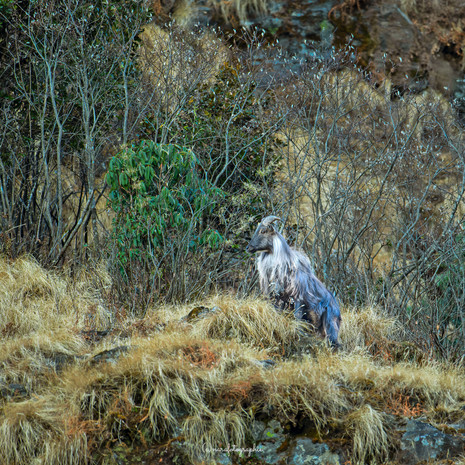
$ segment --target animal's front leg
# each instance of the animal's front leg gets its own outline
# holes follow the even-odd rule
[[[294,303],[294,315],[296,319],[300,320],[304,319],[304,312],[305,308],[304,303],[298,300],[295,300]]]
[[[273,297],[273,303],[274,307],[278,309],[283,310],[284,306],[283,307],[283,302],[281,298],[278,294],[273,294],[272,299]]]

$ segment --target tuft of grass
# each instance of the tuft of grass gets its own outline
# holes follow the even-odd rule
[[[67,364],[76,362],[81,356],[86,347],[79,332],[89,327],[93,329],[104,329],[110,325],[111,316],[93,286],[89,282],[89,277],[86,273],[72,279],[64,273],[58,274],[44,269],[33,259],[29,257],[20,258],[12,262],[0,257],[0,333],[2,340],[0,351],[0,384],[20,383],[30,393],[37,393],[43,386],[57,381],[57,375]],[[98,275],[104,277],[101,269]]]
[[[3,339],[50,332],[65,329],[83,328],[91,318],[93,328],[108,327],[111,316],[91,289],[86,281],[77,281],[44,269],[33,259],[29,257],[23,258],[10,262],[0,256],[0,333]]]
[[[2,419],[0,426],[0,450],[2,450],[2,463],[18,465],[33,462],[34,458],[37,459],[37,463],[44,463],[52,465],[79,465],[87,463],[87,439],[84,431],[71,431],[66,426],[69,413],[68,405],[59,400],[44,397],[44,398],[9,404],[3,408]]]
[[[369,459],[370,463],[384,463],[387,458],[389,446],[387,430],[385,423],[385,414],[374,409],[368,403],[351,412],[347,417],[346,424],[353,437],[353,455],[356,464],[365,464]]]
[[[340,335],[340,342],[345,351],[352,353],[360,351],[379,355],[384,358],[389,358],[389,349],[393,342],[402,338],[402,330],[397,320],[382,313],[381,309],[371,306],[359,309],[351,308],[345,310]]]
[[[219,447],[218,442],[232,441],[236,444],[244,444],[247,416],[237,403],[224,399],[218,399],[218,394],[231,379],[247,381],[258,371],[252,361],[263,356],[262,351],[241,347],[235,342],[206,341],[186,332],[169,331],[154,338],[133,338],[134,349],[113,364],[106,364],[97,368],[89,366],[74,366],[63,374],[60,389],[80,407],[83,419],[105,425],[111,432],[111,436],[136,440],[138,432],[143,431],[146,437],[161,441],[172,435],[179,436],[186,441],[187,452],[194,458],[207,451]]]
[[[282,355],[292,352],[299,344],[301,335],[309,330],[306,324],[295,320],[291,313],[279,312],[267,301],[253,298],[239,300],[229,296],[216,296],[207,302],[206,306],[213,310],[204,317],[193,322],[192,333],[203,338],[222,339],[234,339],[241,343],[266,350],[272,354]]]
[[[278,418],[284,418],[292,422],[299,414],[312,420],[318,429],[325,425],[333,418],[339,417],[351,407],[346,396],[340,389],[335,378],[332,374],[333,369],[332,364],[334,356],[328,353],[327,356],[320,356],[316,358],[308,357],[301,361],[289,361],[281,363],[277,368],[268,373],[264,373],[268,403],[278,412]]]
[[[237,412],[225,410],[220,410],[207,417],[196,415],[187,417],[183,422],[182,429],[185,433],[185,445],[190,455],[194,457],[203,457],[209,460],[213,460],[215,453],[215,449],[231,446],[235,446],[240,447],[245,445],[245,441],[247,428],[247,421],[251,420],[242,412]]]
[[[57,375],[66,364],[75,362],[75,358],[81,353],[84,347],[83,341],[76,333],[65,328],[59,330],[46,332],[6,340],[1,346],[0,353],[0,384],[18,383],[24,386],[27,392],[37,392],[44,383],[55,382],[59,379]]]

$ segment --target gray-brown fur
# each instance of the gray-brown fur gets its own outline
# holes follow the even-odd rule
[[[267,296],[275,299],[275,303],[281,307],[293,308],[296,318],[306,320],[313,324],[321,334],[329,340],[332,345],[337,346],[341,319],[339,306],[335,298],[315,275],[309,259],[305,254],[291,248],[281,234],[275,229],[274,224],[280,218],[273,216],[265,217],[257,228],[247,248],[250,253],[258,252],[257,267],[259,275],[261,291]]]

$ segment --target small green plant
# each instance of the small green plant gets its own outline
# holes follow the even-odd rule
[[[217,203],[225,197],[222,190],[213,186],[203,174],[200,164],[191,150],[175,145],[163,145],[148,141],[143,141],[121,151],[111,160],[107,180],[110,187],[109,203],[116,215],[113,226],[117,257],[122,271],[127,274],[136,261],[150,276],[156,276],[163,281],[180,274],[186,262],[195,263],[194,256],[208,251],[217,250],[224,240],[217,228],[219,223],[213,216]]]

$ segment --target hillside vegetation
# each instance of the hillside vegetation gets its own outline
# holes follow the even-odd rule
[[[465,399],[465,207],[465,141],[463,124],[446,98],[429,88],[416,93],[398,91],[388,73],[372,75],[358,66],[354,50],[309,44],[306,61],[287,55],[269,33],[247,29],[230,34],[205,28],[190,29],[162,21],[161,2],[111,1],[20,2],[0,0],[0,335],[0,465],[42,464],[191,463],[301,463],[290,456],[296,451],[318,448],[331,464],[405,463],[410,433],[420,424],[447,448],[436,459],[462,461]],[[285,239],[308,254],[318,276],[336,296],[342,307],[341,350],[333,351],[304,324],[257,297],[257,276],[246,246],[260,219],[271,214],[281,217]],[[266,11],[270,2],[213,2],[225,17]],[[254,448],[256,442],[262,448],[252,454],[218,454],[227,447]]]
[[[167,454],[184,455],[186,461],[213,460],[204,452],[223,444],[233,444],[239,447],[252,447],[251,424],[255,418],[270,417],[290,425],[313,424],[315,439],[327,441],[353,463],[364,463],[369,460],[385,463],[399,446],[391,431],[406,418],[419,417],[436,425],[462,420],[465,403],[465,371],[431,360],[413,344],[406,343],[397,320],[384,317],[375,307],[344,310],[341,334],[342,349],[335,353],[290,316],[278,312],[263,300],[216,296],[188,306],[151,307],[144,318],[135,319],[121,313],[109,322],[107,315],[115,311],[85,273],[71,277],[46,271],[30,259],[7,260],[2,257],[0,293],[2,348],[0,355],[1,373],[0,439],[2,453],[1,464],[43,463],[47,464],[140,463],[130,458],[143,448],[162,460]],[[127,461],[114,462],[112,450],[124,455]],[[172,453],[173,437],[183,446]],[[102,281],[108,285],[108,276],[102,275]]]
[[[263,32],[245,30],[231,37],[214,30],[187,30],[174,24],[157,27],[154,14],[144,2],[103,2],[96,5],[69,0],[67,8],[42,7],[40,2],[30,4],[27,10],[12,1],[1,7],[4,27],[0,40],[2,67],[1,158],[1,248],[11,258],[28,252],[46,266],[86,265],[88,261],[108,257],[106,266],[113,279],[112,295],[131,313],[141,315],[155,302],[188,302],[225,289],[247,296],[254,287],[252,264],[243,251],[259,219],[271,213],[281,217],[290,242],[308,253],[320,278],[349,306],[375,305],[398,318],[425,351],[456,362],[462,358],[464,348],[464,274],[463,196],[465,192],[463,127],[446,98],[429,89],[415,94],[399,93],[387,75],[371,75],[359,68],[353,50],[324,49],[309,43],[309,59],[303,62],[287,54]]]

